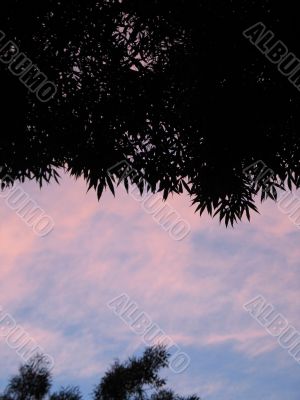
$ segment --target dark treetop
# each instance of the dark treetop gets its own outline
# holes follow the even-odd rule
[[[183,397],[176,394],[171,390],[166,387],[166,381],[159,376],[160,370],[168,366],[168,355],[164,347],[155,347],[146,349],[140,358],[133,357],[123,363],[116,361],[106,373],[105,375],[95,387],[91,397],[92,400],[201,400],[198,396]],[[52,375],[48,367],[45,357],[41,355],[37,355],[24,365],[19,368],[19,373],[10,379],[8,384],[2,395],[0,392],[0,400],[82,400],[82,396],[78,387],[63,387],[57,392],[51,394]]]
[[[13,180],[35,179],[40,183],[58,178],[57,169],[64,168],[75,177],[83,176],[90,187],[95,187],[99,197],[107,186],[113,191],[122,172],[117,172],[110,178],[107,170],[124,159],[144,177],[142,183],[130,178],[143,189],[162,192],[165,198],[172,193],[180,193],[187,190],[200,213],[206,210],[211,214],[217,213],[228,223],[249,215],[249,209],[255,209],[254,198],[262,189],[261,182],[255,181],[255,172],[244,173],[245,168],[261,159],[274,173],[272,190],[261,192],[262,197],[276,198],[276,184],[300,185],[299,91],[242,33],[260,20],[275,33],[275,39],[281,39],[290,50],[300,57],[298,13],[295,9],[297,2],[290,4],[268,0],[83,0],[46,0],[35,2],[28,0],[0,0],[0,28],[5,34],[2,45],[11,39],[19,48],[58,88],[52,100],[42,103],[10,72],[7,65],[0,63],[1,103],[0,165],[3,184],[8,183],[7,173]]]

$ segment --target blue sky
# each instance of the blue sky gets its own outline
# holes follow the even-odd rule
[[[171,386],[181,394],[197,393],[206,400],[298,400],[300,395],[299,364],[243,309],[243,305],[260,294],[300,332],[299,309],[300,268],[299,229],[270,202],[260,206],[261,215],[253,215],[252,224],[245,222],[227,230],[215,220],[194,214],[187,198],[170,198],[170,204],[191,226],[191,233],[182,241],[175,241],[141,208],[140,204],[121,190],[115,199],[107,193],[99,204],[94,193],[86,193],[85,183],[64,177],[61,185],[50,185],[41,191],[34,184],[26,184],[22,187],[55,221],[54,231],[40,239],[1,198],[0,210],[1,220],[0,236],[1,256],[0,306],[14,318],[55,360],[54,377],[58,385],[79,384],[86,398],[110,364],[118,357],[122,360],[135,353],[140,354],[144,345],[141,339],[107,307],[107,302],[125,292],[131,300],[137,302],[141,311],[146,313],[191,357],[191,364],[185,372],[179,375],[166,371]],[[2,389],[9,376],[14,373],[21,361],[16,353],[0,337],[0,353],[2,361],[0,367],[0,385]]]

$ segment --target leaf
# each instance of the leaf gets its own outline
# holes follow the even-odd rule
[[[191,190],[187,183],[186,184],[185,180],[182,180],[181,182],[184,187],[189,194],[191,194]]]
[[[99,183],[97,191],[97,196],[99,201],[103,193],[104,187],[105,186],[101,183]]]
[[[248,208],[247,206],[245,210],[248,221],[250,221],[250,215],[249,206]]]
[[[114,196],[115,196],[115,192],[113,183],[110,177],[108,175],[106,178],[106,181],[113,195]]]

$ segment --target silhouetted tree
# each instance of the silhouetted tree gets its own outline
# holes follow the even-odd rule
[[[4,393],[4,399],[17,400],[33,400],[31,399],[42,400],[46,396],[51,386],[51,375],[48,369],[47,363],[42,355],[38,355],[31,359],[27,364],[23,365],[19,368],[19,374],[11,378],[7,387]]]
[[[200,400],[198,396],[182,397],[177,395],[172,391],[166,388],[166,379],[160,378],[159,373],[161,369],[167,367],[169,355],[163,347],[152,347],[145,350],[143,355],[139,358],[134,357],[130,359],[122,364],[117,360],[110,368],[94,391],[92,396],[93,400]],[[8,386],[2,395],[0,393],[0,400],[41,400],[47,398],[51,400],[81,400],[82,396],[78,387],[71,387],[63,388],[57,393],[50,394],[52,376],[42,355],[38,355],[32,359],[29,363],[20,367],[19,374],[10,379]]]
[[[159,373],[161,369],[167,367],[168,363],[168,355],[163,347],[147,348],[142,357],[138,358],[134,357],[122,364],[118,360],[106,374],[94,391],[94,400],[128,400],[132,399],[141,400],[201,400],[196,396],[185,398],[177,395],[172,391],[165,388],[166,383],[165,379],[160,378]]]
[[[89,186],[96,188],[99,199],[106,186],[113,191],[121,174],[108,175],[108,169],[124,159],[145,178],[142,182],[129,177],[130,183],[139,185],[140,190],[161,191],[166,199],[172,193],[180,193],[187,190],[201,214],[205,209],[211,214],[217,214],[228,223],[240,219],[252,209],[256,209],[253,201],[263,186],[253,182],[253,173],[245,176],[244,169],[261,159],[274,172],[272,189],[261,196],[275,200],[278,186],[300,187],[300,134],[299,91],[241,33],[258,21],[263,21],[299,58],[300,48],[297,38],[299,31],[297,2],[287,5],[266,0],[199,1],[181,0],[72,0],[68,1],[44,0],[37,3],[30,0],[2,0],[0,7],[0,27],[6,35],[2,42],[10,39],[57,85],[57,93],[51,101],[43,104],[11,74],[6,65],[0,64],[0,77],[2,106],[1,117],[0,157],[2,169],[1,176],[8,185],[7,173],[15,180],[34,179],[40,182],[58,178],[56,169],[65,168],[72,176],[85,178]]]
[[[82,398],[82,396],[78,387],[66,387],[68,388],[63,388],[57,393],[55,393],[50,396],[50,400],[81,400]]]

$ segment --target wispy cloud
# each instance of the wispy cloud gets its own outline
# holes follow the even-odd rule
[[[266,333],[244,314],[243,304],[258,293],[264,294],[296,327],[299,310],[297,304],[300,282],[297,264],[299,257],[299,231],[269,203],[262,205],[263,216],[255,215],[252,224],[242,223],[234,229],[225,230],[217,221],[195,215],[186,198],[176,198],[168,200],[192,228],[192,233],[185,241],[175,242],[142,211],[137,203],[122,191],[114,198],[107,193],[99,205],[93,192],[85,195],[85,184],[65,178],[62,186],[52,185],[40,191],[33,185],[26,184],[26,190],[31,193],[55,220],[55,231],[43,239],[29,233],[20,220],[0,205],[1,225],[1,258],[0,303],[9,309],[31,332],[56,362],[55,374],[83,381],[98,377],[116,356],[124,358],[142,346],[142,342],[117,318],[107,309],[106,303],[121,293],[126,292],[187,352],[197,364],[204,349],[213,353],[222,349],[229,357],[244,357],[251,365],[256,358],[277,356],[283,361],[283,369],[289,364],[284,353]],[[230,386],[230,377],[217,379],[212,375],[206,377],[206,384],[201,380],[206,397],[212,399],[223,384]],[[0,351],[12,368],[16,366],[16,359],[0,343]],[[198,390],[199,385],[195,376],[190,382],[188,369],[181,377],[191,385],[189,392]],[[232,398],[239,399],[239,393],[243,393],[243,400],[248,400],[247,389],[241,384]],[[5,378],[8,368],[1,364],[0,373]],[[250,386],[256,383],[249,377]]]

